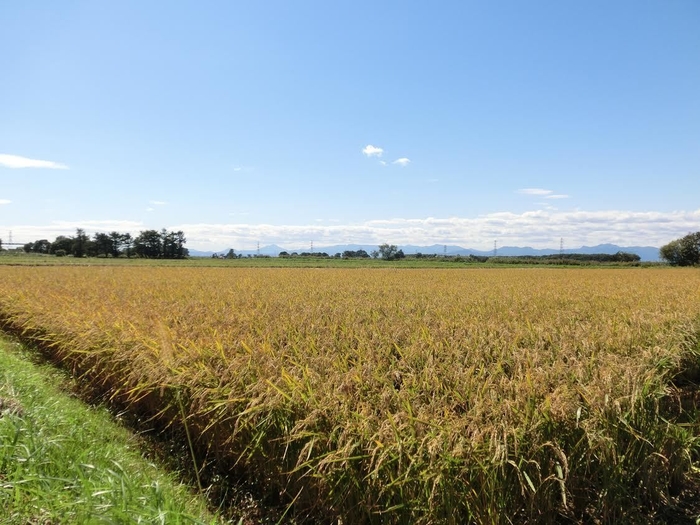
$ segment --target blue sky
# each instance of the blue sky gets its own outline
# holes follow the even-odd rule
[[[291,248],[347,243],[450,244],[489,249],[497,239],[499,245],[558,247],[562,237],[567,248],[609,242],[625,245],[660,245],[700,227],[700,2],[695,0],[587,2],[532,1],[469,2],[343,1],[101,2],[0,2],[0,238],[24,242],[73,232],[79,226],[91,233],[107,230],[183,229],[191,249],[249,248],[272,243]]]

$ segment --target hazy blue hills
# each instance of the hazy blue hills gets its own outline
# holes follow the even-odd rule
[[[613,244],[601,244],[594,246],[583,246],[579,248],[564,249],[562,253],[597,254],[614,254],[620,251],[639,255],[642,261],[659,261],[659,248],[650,246],[630,246],[626,247]],[[494,255],[494,250],[478,250],[452,245],[440,245],[436,244],[429,246],[403,245],[399,246],[407,256],[417,253],[445,255]],[[529,247],[505,246],[497,248],[497,255],[501,256],[548,255],[560,253],[560,249],[537,249]],[[317,253],[326,253],[332,255],[346,251],[352,251],[365,250],[368,254],[377,249],[377,244],[347,244],[345,245],[316,246],[313,251]],[[262,247],[258,250],[235,250],[235,253],[245,256],[254,255],[278,256],[280,252],[285,251],[289,253],[295,252],[299,253],[309,252],[311,248],[293,250],[284,248],[273,244]],[[230,250],[226,248],[216,252],[208,251],[189,250],[191,256],[209,257],[216,253],[224,255]]]

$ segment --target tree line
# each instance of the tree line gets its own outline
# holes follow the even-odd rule
[[[78,228],[74,236],[59,236],[52,242],[42,239],[27,243],[23,246],[23,250],[27,253],[52,254],[57,256],[92,257],[131,257],[173,259],[181,259],[186,257],[190,254],[185,246],[186,240],[183,231],[151,230],[141,231],[138,236],[134,237],[129,233],[123,233],[115,231],[108,233],[96,233],[91,237],[82,229]]]
[[[378,250],[374,250],[370,253],[363,249],[355,250],[346,250],[342,253],[338,252],[332,258],[340,259],[367,259],[371,258],[375,259],[380,258],[387,260],[394,260],[404,258],[405,256],[404,252],[395,245],[383,244],[378,247]],[[282,251],[277,255],[282,258],[299,257],[331,258],[329,254],[325,252],[294,252],[290,253],[286,251]]]

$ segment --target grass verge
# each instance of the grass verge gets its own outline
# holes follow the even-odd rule
[[[48,523],[124,523],[209,524],[223,523],[223,519],[210,512],[203,497],[193,495],[190,489],[142,457],[137,449],[134,436],[114,422],[105,410],[88,407],[60,390],[59,385],[66,380],[59,372],[49,367],[32,364],[20,355],[19,344],[0,338],[0,521],[7,524]]]

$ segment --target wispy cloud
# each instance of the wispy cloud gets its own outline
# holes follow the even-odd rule
[[[5,199],[0,199],[0,205],[3,205],[10,204],[12,201]]]
[[[384,151],[381,147],[376,147],[370,144],[361,150],[363,154],[368,157],[381,157]]]
[[[385,166],[387,165],[386,161],[382,160],[380,160],[379,163],[380,165]]]
[[[563,194],[553,194],[549,195],[546,195],[545,198],[548,199],[564,199],[569,198],[569,195]]]
[[[51,161],[32,159],[25,157],[14,155],[4,154],[0,154],[0,166],[14,169],[25,168],[63,169],[68,169],[68,166],[63,164]]]
[[[151,203],[149,204],[156,206],[162,206],[167,204],[167,202],[163,201],[156,200],[152,200],[148,202]]]
[[[152,207],[148,207],[144,210],[147,212],[153,212],[155,209]]]
[[[524,188],[526,189],[521,189],[517,190],[517,193],[528,195],[535,195],[540,196],[549,195],[553,193],[553,191],[551,190],[536,188]]]
[[[396,164],[401,166],[404,167],[408,166],[409,163],[411,163],[410,159],[403,157],[404,158],[400,158],[392,162],[392,164]]]

